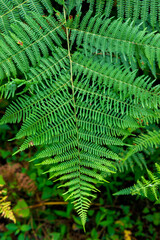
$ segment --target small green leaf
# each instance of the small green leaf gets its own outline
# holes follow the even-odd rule
[[[52,238],[55,240],[60,240],[61,238],[60,237],[60,233],[56,232],[55,232],[50,235],[54,237]]]
[[[31,228],[31,226],[29,225],[23,224],[25,225],[22,225],[20,229],[22,230],[20,231],[26,232],[30,230]]]
[[[89,216],[93,216],[93,215],[95,211],[93,210],[89,210],[88,213]]]
[[[9,151],[7,151],[0,149],[0,155],[1,155],[3,159],[6,159],[10,154],[11,156],[11,152]]]
[[[67,231],[67,228],[65,224],[62,224],[60,227],[61,238],[62,237],[63,237]]]
[[[58,216],[67,218],[68,216],[67,212],[59,210],[58,210],[53,211],[57,214],[55,215],[59,215]]]
[[[0,185],[2,186],[6,184],[6,182],[4,180],[2,175],[0,175]]]
[[[144,217],[148,222],[153,222],[153,215],[149,214]]]
[[[155,212],[153,215],[153,221],[154,225],[158,226],[159,224],[160,226],[160,213],[159,212]]]
[[[147,213],[145,214],[149,213],[149,210],[146,206],[143,210],[143,213]]]
[[[73,208],[73,206],[70,202],[67,206],[67,217],[70,218],[71,212]]]
[[[108,228],[108,232],[110,236],[114,235],[115,234],[115,230],[113,226],[109,226]]]
[[[80,218],[73,215],[73,218],[75,222],[76,223],[81,226],[81,222]]]
[[[92,239],[97,239],[98,237],[98,233],[96,229],[94,227],[91,232],[91,235]]]
[[[15,233],[14,232],[15,235],[19,234],[20,230],[21,229],[17,229]]]
[[[16,205],[13,209],[13,212],[20,217],[25,218],[29,216],[30,215],[30,211],[27,204],[24,199],[20,199],[20,201],[19,199]]]
[[[9,223],[11,224],[7,224],[6,227],[8,230],[15,231],[18,229],[17,225],[13,223]]]
[[[22,233],[18,236],[18,240],[24,240],[25,238],[25,237],[24,233]]]
[[[53,194],[53,192],[52,188],[48,187],[44,187],[43,190],[41,199],[43,200],[46,199],[50,198]]]

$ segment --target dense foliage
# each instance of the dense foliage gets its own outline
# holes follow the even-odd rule
[[[60,0],[52,1],[46,0],[6,1],[0,0],[0,32],[0,59],[1,97],[12,98],[12,103],[7,109],[0,122],[3,125],[7,123],[19,123],[20,128],[14,139],[25,139],[18,150],[14,154],[20,153],[30,147],[41,146],[36,155],[31,157],[31,161],[35,161],[54,181],[60,180],[61,184],[59,187],[68,188],[64,195],[66,200],[71,200],[80,217],[84,228],[87,218],[87,211],[93,199],[98,195],[98,187],[101,183],[112,181],[113,175],[120,172],[135,171],[137,165],[142,174],[147,168],[146,156],[159,146],[160,139],[159,118],[160,91],[158,81],[160,59],[159,8],[158,1],[122,0],[96,1],[92,0],[84,1],[64,1]],[[132,188],[120,191],[116,194],[127,193],[143,195],[159,202],[159,166],[157,161],[156,167],[158,174],[153,174],[148,170],[151,181],[147,181],[144,177]]]
[[[47,166],[35,165],[27,162],[36,151],[41,151],[41,148],[30,148],[29,151],[21,152],[13,156],[12,155],[18,148],[24,140],[5,141],[9,138],[12,138],[19,129],[11,124],[7,124],[0,126],[0,132],[1,136],[0,141],[0,184],[5,184],[3,189],[7,192],[7,201],[11,203],[11,208],[16,219],[16,223],[2,216],[0,218],[0,239],[5,240],[38,240],[42,239],[51,240],[107,240],[132,240],[147,239],[158,240],[160,236],[159,226],[160,218],[160,208],[158,204],[154,206],[152,202],[146,199],[141,199],[130,196],[113,196],[112,194],[133,184],[140,176],[145,171],[140,169],[138,165],[134,167],[134,174],[131,168],[113,175],[110,179],[110,184],[106,183],[98,186],[100,191],[97,196],[97,198],[89,208],[86,226],[86,233],[84,234],[80,219],[77,215],[72,204],[65,202],[62,196],[63,189],[58,187],[60,183],[48,180],[48,174],[41,174],[47,170]],[[151,155],[145,158],[148,163],[148,167],[152,169],[153,162],[160,157],[159,148]],[[2,107],[8,105],[8,101],[4,100],[1,103],[1,116],[5,109]]]

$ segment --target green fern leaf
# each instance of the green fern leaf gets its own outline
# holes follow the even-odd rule
[[[60,3],[59,11],[53,8],[53,3],[48,0],[23,0],[6,1],[0,0],[0,21],[2,33],[0,37],[0,63],[1,97],[20,95],[7,109],[5,115],[1,118],[0,124],[11,123],[21,123],[21,128],[14,139],[25,138],[24,142],[14,154],[33,146],[41,146],[41,151],[30,160],[39,165],[46,166],[51,179],[63,182],[61,186],[66,189],[64,194],[65,198],[72,201],[81,219],[84,227],[87,217],[87,211],[93,198],[98,190],[96,186],[99,183],[108,182],[108,177],[118,171],[134,170],[134,164],[142,169],[147,167],[142,154],[138,153],[149,146],[156,147],[159,143],[159,132],[150,132],[146,135],[141,135],[137,138],[137,133],[147,128],[148,124],[153,124],[159,121],[160,89],[157,80],[142,74],[137,68],[144,70],[150,69],[156,77],[156,69],[160,64],[160,35],[142,27],[138,20],[141,16],[146,22],[149,12],[145,14],[145,10],[150,12],[150,26],[154,26],[158,15],[157,11],[158,7],[156,0],[152,4],[136,0],[123,1],[117,0],[118,14],[122,19],[114,19],[108,15],[113,14],[112,9],[115,1],[87,1],[89,11],[84,16],[83,11],[83,1],[68,0],[64,1],[56,0],[56,6]],[[142,178],[137,185],[127,192],[134,194],[140,194],[158,199],[157,187],[156,183],[158,178],[148,172],[152,181]],[[130,135],[137,146],[128,144]],[[127,160],[123,161],[126,146],[130,147],[126,154]],[[150,181],[154,186],[149,195]]]
[[[150,180],[147,180],[143,177],[141,177],[141,181],[139,180],[136,182],[138,183],[131,187],[130,188],[124,189],[114,194],[115,195],[129,195],[127,194],[136,195],[140,195],[144,197],[146,197],[153,201],[158,201],[160,196],[159,193],[160,177],[159,179],[160,168],[159,164],[156,164],[157,174],[153,174],[151,171],[147,170],[148,174],[148,175],[150,178]]]

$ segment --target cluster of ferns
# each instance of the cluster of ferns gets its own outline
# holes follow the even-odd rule
[[[11,103],[0,121],[0,124],[20,123],[21,127],[14,139],[25,138],[22,145],[14,154],[36,145],[42,150],[30,159],[43,166],[48,166],[48,172],[53,181],[59,180],[60,185],[64,190],[64,198],[72,202],[85,227],[87,216],[87,211],[97,192],[99,184],[111,180],[113,174],[130,170],[134,171],[137,166],[141,169],[145,169],[149,176],[149,181],[144,176],[131,188],[120,190],[117,194],[139,194],[159,203],[160,167],[157,161],[154,174],[147,167],[146,155],[154,151],[160,145],[160,131],[159,127],[160,109],[160,86],[158,80],[160,73],[160,9],[159,0],[116,0],[53,0],[0,0],[0,98],[10,98]]]

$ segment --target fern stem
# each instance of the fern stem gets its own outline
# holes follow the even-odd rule
[[[80,188],[81,190],[81,184],[80,177],[81,173],[80,156],[80,151],[79,147],[80,145],[79,141],[78,126],[78,120],[76,114],[76,106],[75,93],[75,89],[73,81],[73,75],[72,64],[73,64],[72,62],[70,49],[69,34],[69,29],[70,28],[66,27],[67,44],[68,50],[68,55],[70,63],[70,71],[71,77],[70,79],[72,87],[73,102],[74,108],[75,123],[76,129],[77,141],[77,145],[79,156],[78,154],[79,164],[79,190],[81,206],[81,210],[83,214],[81,215],[85,216],[85,212],[82,210],[84,210],[83,207],[81,191]],[[85,223],[84,219],[80,219],[82,220],[82,223],[84,231],[85,231]],[[66,22],[66,12],[64,7],[64,14],[65,24]]]

